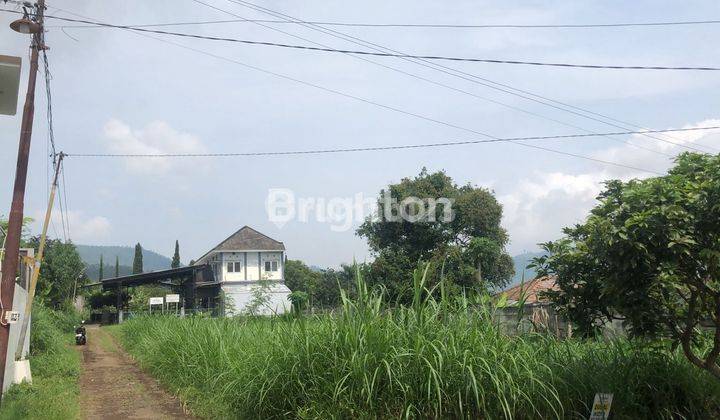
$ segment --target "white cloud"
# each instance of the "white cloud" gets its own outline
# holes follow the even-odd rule
[[[102,242],[110,238],[112,230],[112,225],[108,218],[99,215],[93,216],[89,216],[81,211],[69,211],[67,214],[61,213],[59,208],[56,204],[51,217],[51,224],[48,231],[48,236],[59,238],[64,238],[63,229],[63,225],[69,231],[70,237],[75,243],[91,243]],[[42,230],[42,225],[45,217],[44,212],[37,212],[33,214],[34,222],[31,228],[32,235],[39,235]]]
[[[167,123],[163,121],[155,121],[150,123],[143,128],[134,130],[128,125],[117,119],[112,119],[104,125],[104,133],[108,143],[108,148],[111,153],[120,154],[170,154],[203,153],[207,151],[201,141],[193,135],[175,130]],[[179,167],[178,161],[170,158],[127,158],[126,164],[129,171],[144,175],[163,175]]]
[[[557,239],[561,234],[562,228],[581,222],[586,218],[590,209],[596,205],[596,196],[603,190],[603,182],[610,179],[646,178],[654,174],[613,166],[607,166],[604,170],[573,174],[558,172],[545,173],[536,171],[533,177],[524,179],[515,184],[509,192],[503,194],[501,190],[498,198],[504,207],[504,217],[503,224],[510,233],[512,253],[535,249],[537,243]],[[669,137],[661,134],[652,134],[676,144],[664,142],[638,135],[631,136],[630,143],[641,146],[650,150],[640,149],[629,145],[625,145],[602,150],[592,155],[597,158],[643,169],[664,173],[672,166],[672,157],[688,149],[679,145],[695,147],[705,150],[714,147],[720,147],[720,131],[693,131],[670,133]],[[695,124],[688,125],[682,128],[690,128],[720,125],[720,119],[708,119]],[[670,156],[658,155],[656,151]]]
[[[602,182],[608,175],[604,173],[593,173],[574,175],[557,172],[552,173],[536,173],[534,178],[521,180],[515,190],[498,198],[504,207],[504,216],[503,225],[508,228],[512,242],[511,247],[514,253],[526,249],[534,249],[537,243],[557,238],[564,226],[581,221],[593,204],[595,198],[602,188]]]

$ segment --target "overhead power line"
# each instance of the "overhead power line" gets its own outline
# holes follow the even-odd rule
[[[708,126],[704,127],[679,128],[643,131],[631,131],[590,134],[579,134],[517,137],[507,138],[494,138],[478,140],[471,140],[404,145],[386,146],[376,146],[303,150],[217,153],[174,153],[140,154],[87,153],[67,153],[66,157],[132,158],[174,158],[197,157],[247,157],[270,156],[306,155],[382,151],[443,147],[502,142],[511,142],[535,140],[562,139],[618,135],[631,135],[649,133],[656,133],[702,131],[720,129],[720,126]],[[647,170],[613,162],[590,158],[599,162],[646,172],[656,173]]]
[[[195,53],[200,54],[263,73],[306,86],[375,106],[386,110],[391,111],[426,121],[449,127],[454,128],[489,138],[497,138],[495,137],[470,128],[459,126],[445,121],[437,120],[427,116],[415,113],[360,97],[303,80],[284,74],[272,71],[225,56],[220,55],[148,34],[135,31],[129,31],[135,34],[184,49]],[[520,146],[590,161],[628,168],[654,174],[660,174],[654,171],[637,168],[613,162],[598,159],[591,157],[555,149],[510,140],[509,142]],[[93,19],[95,23],[101,23],[92,18],[80,15],[71,11],[63,10],[65,12],[86,19]]]
[[[545,100],[587,112],[591,111],[584,110],[505,85],[428,60],[419,59],[401,58],[401,60],[422,66],[464,80],[548,106],[562,111],[607,124],[609,123],[596,118],[546,102]],[[347,54],[349,56],[421,80],[495,104],[590,133],[594,133],[594,131],[531,111],[511,105],[429,79],[425,77],[415,74],[359,56]],[[389,53],[404,54],[404,52],[392,49],[333,29],[315,25],[302,23],[303,27],[376,51]],[[245,1],[239,0],[226,0],[232,3],[278,18],[301,23],[302,21],[298,18]],[[262,23],[255,24],[292,37],[324,47],[328,46]],[[648,138],[667,143],[691,150],[706,152],[704,150],[678,142],[664,139],[650,135],[644,134]],[[192,0],[197,3],[221,12],[239,19],[246,18],[227,10],[199,0]],[[633,147],[649,151],[656,154],[669,156],[666,153],[611,137],[605,137],[611,140],[627,144]],[[629,128],[613,124],[608,124],[623,130],[649,130],[648,128],[637,126]],[[524,94],[535,96],[541,99],[533,98]]]
[[[468,24],[408,23],[378,23],[301,20],[296,22],[276,19],[238,19],[234,20],[218,20],[175,22],[127,25],[134,27],[161,27],[218,24],[247,22],[252,23],[287,24],[308,24],[326,26],[357,27],[400,28],[462,29],[554,29],[607,28],[642,27],[684,26],[693,25],[707,25],[720,24],[720,20],[700,20],[678,21],[643,22],[596,23],[580,24]],[[78,28],[83,27],[99,27],[99,25],[63,25],[62,27]]]
[[[421,59],[402,58],[402,60],[422,66],[464,80],[544,105],[565,112],[625,130],[639,129],[645,131],[650,129],[639,125],[620,121],[589,110],[558,101],[501,83],[496,82],[437,62]],[[226,0],[232,3],[284,20],[301,24],[303,27],[329,35],[375,51],[404,54],[404,52],[389,48],[351,35],[318,25],[306,24],[298,18],[242,0]],[[593,132],[583,128],[497,101],[439,83],[427,79],[359,56],[348,55],[428,82],[429,82],[516,110],[588,132]],[[704,152],[706,151],[694,146],[683,145],[681,140],[672,141],[644,133],[645,137],[691,150]],[[244,19],[244,17],[198,0],[192,0],[198,3],[240,19]],[[312,42],[304,38],[261,23],[256,24],[291,36],[305,41]],[[634,127],[629,128],[610,122],[595,117],[600,117]],[[631,144],[634,147],[647,150],[653,150],[637,145]],[[709,146],[702,146],[707,149],[720,150]],[[653,153],[666,154],[662,152],[654,151]],[[314,42],[317,45],[328,46]],[[619,140],[609,138],[614,141]]]
[[[92,24],[98,26],[181,37],[217,41],[239,43],[250,45],[269,46],[281,48],[338,53],[399,58],[409,58],[463,62],[473,62],[498,64],[541,66],[575,68],[598,69],[633,70],[713,71],[720,71],[720,67],[702,66],[666,66],[606,65],[548,62],[513,60],[508,60],[432,55],[398,54],[368,51],[339,49],[280,43],[264,41],[257,41],[235,38],[202,35],[135,27],[131,26],[111,24],[47,15],[46,18],[74,22]],[[16,12],[4,9],[1,11]]]

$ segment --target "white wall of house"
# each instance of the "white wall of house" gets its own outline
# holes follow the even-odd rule
[[[223,263],[222,266],[222,281],[227,282],[245,281],[247,272],[245,267],[246,255],[244,252],[225,252],[221,254]]]
[[[283,252],[260,252],[261,266],[261,274],[263,280],[284,280],[283,273]]]
[[[289,310],[289,302],[287,298],[290,292],[284,283],[284,251],[221,251],[209,256],[207,261],[215,271],[216,279],[222,283],[221,287],[227,298],[231,299],[234,310],[227,311],[228,315],[245,313],[248,305],[253,301],[253,289],[259,287],[259,280],[269,281],[269,288],[266,292],[270,302],[265,307],[258,310],[258,314],[284,313]]]
[[[260,286],[255,282],[245,284],[229,283],[221,285],[222,289],[226,297],[231,300],[233,308],[226,308],[226,315],[233,315],[246,313],[249,306],[253,300],[253,289]],[[281,314],[290,311],[290,303],[287,297],[291,291],[282,283],[272,283],[267,291],[268,302],[264,307],[258,308],[256,315],[262,315]]]
[[[247,280],[259,280],[260,278],[259,266],[258,257],[258,252],[247,252],[247,262],[248,273]]]

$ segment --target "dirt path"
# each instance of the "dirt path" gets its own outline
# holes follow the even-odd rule
[[[108,332],[97,326],[90,325],[87,330],[88,344],[77,348],[82,352],[83,363],[80,384],[81,393],[80,398],[82,417],[88,419],[192,419],[193,417],[184,413],[179,401],[163,390],[154,379],[142,371],[137,365],[119,346]]]

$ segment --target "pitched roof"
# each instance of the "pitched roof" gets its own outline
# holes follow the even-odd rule
[[[524,296],[525,300],[525,304],[531,304],[548,302],[547,298],[543,296],[539,296],[540,292],[545,292],[551,290],[559,290],[554,276],[546,276],[544,277],[540,277],[508,289],[497,294],[497,296],[505,295],[509,301],[519,302]]]
[[[244,226],[199,258],[196,264],[200,263],[206,257],[211,253],[215,251],[280,251],[285,250],[284,244],[263,234],[248,226]]]

